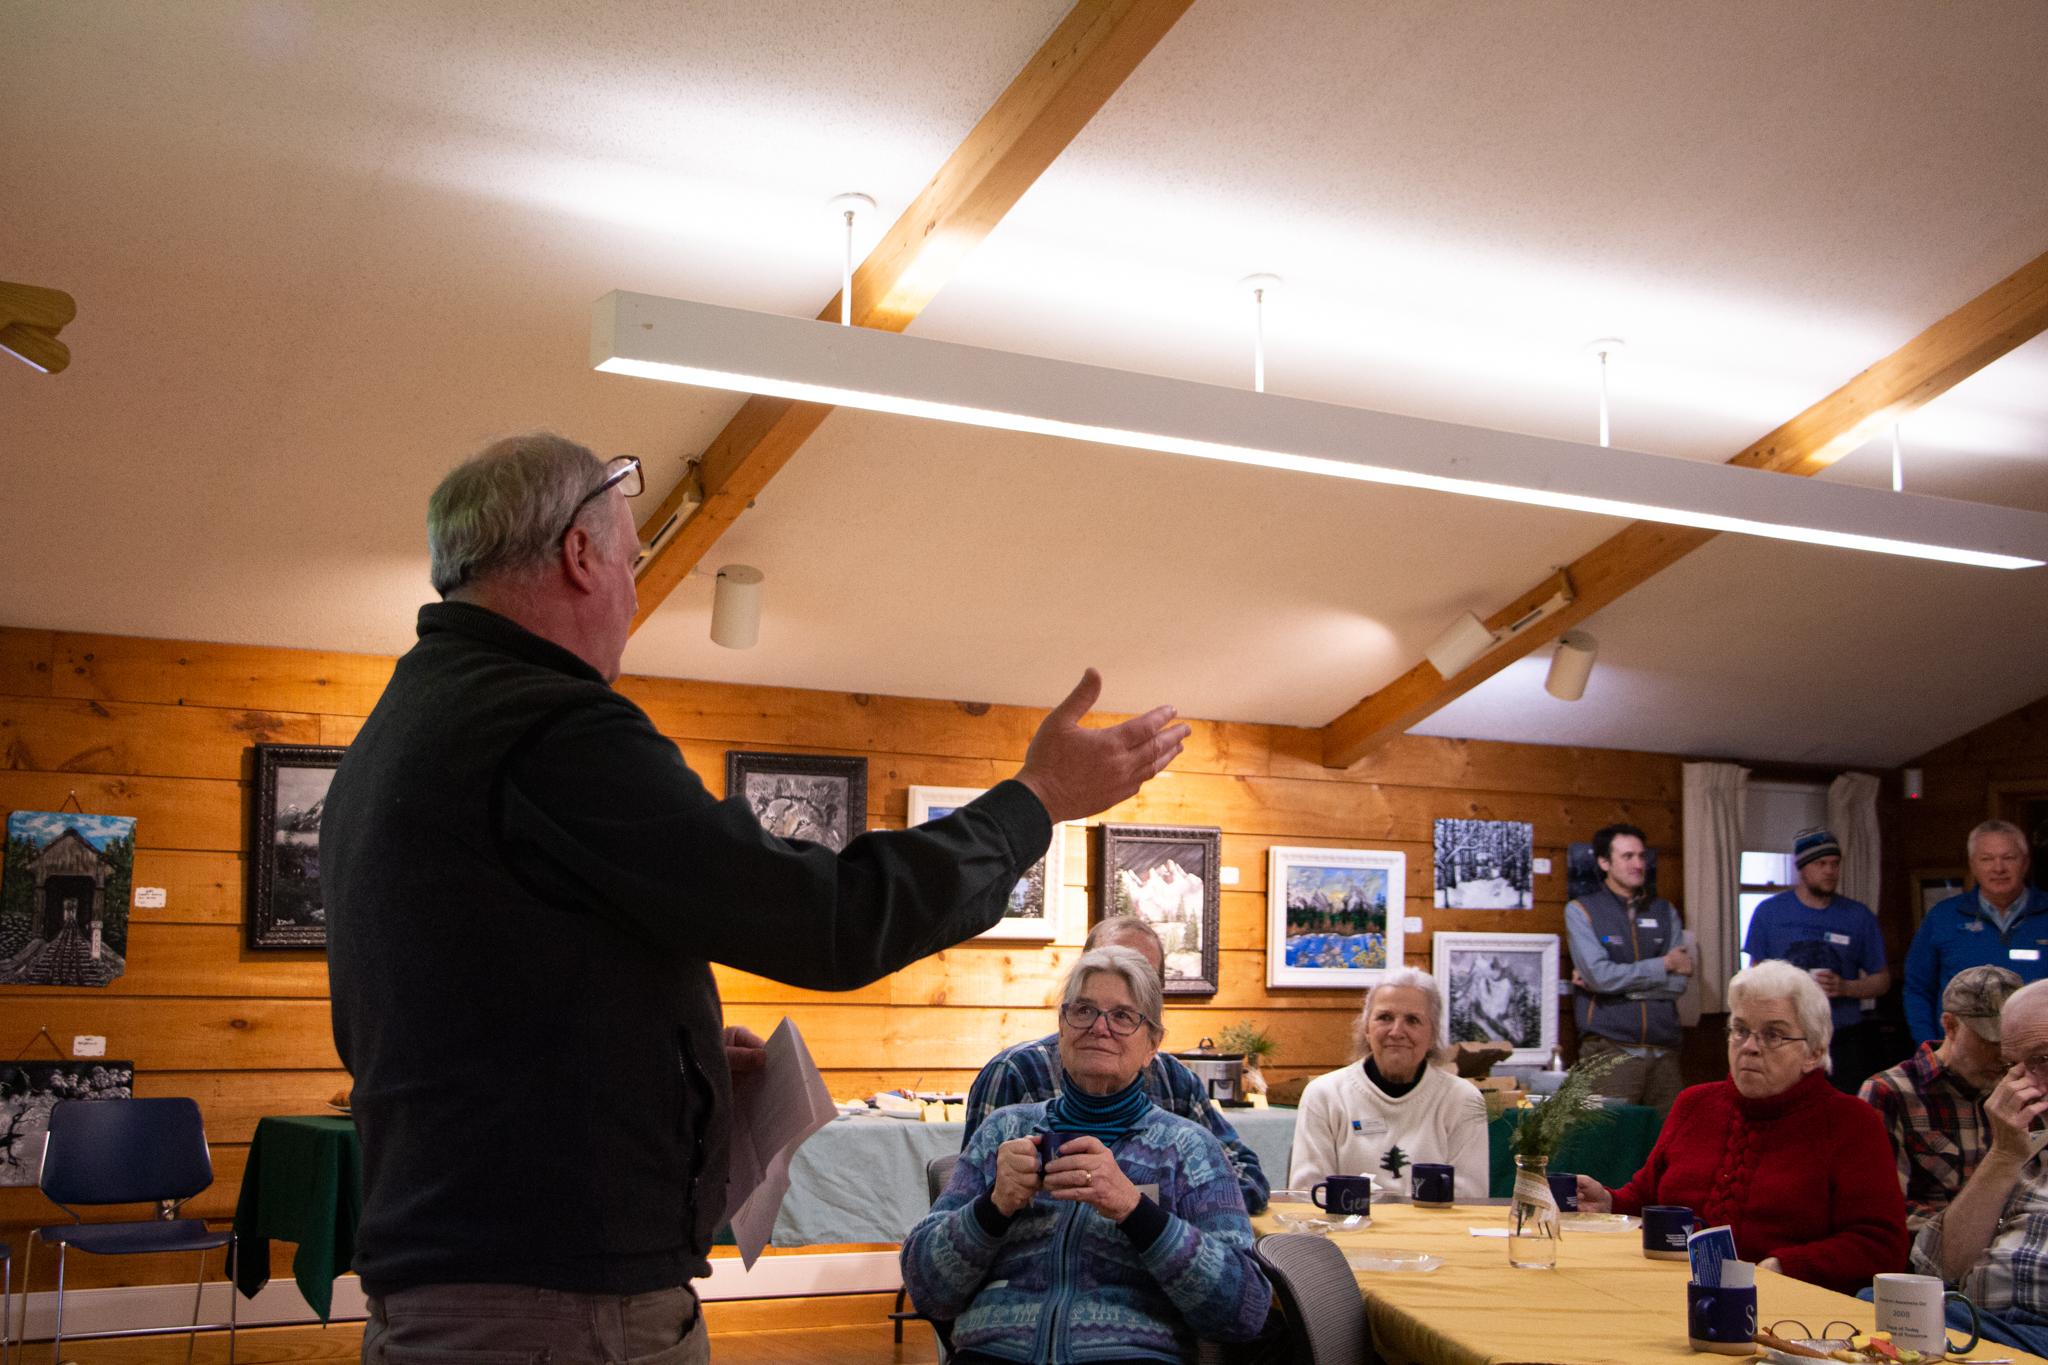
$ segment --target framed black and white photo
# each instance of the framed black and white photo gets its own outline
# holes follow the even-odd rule
[[[50,1111],[61,1100],[123,1100],[132,1098],[133,1062],[95,1059],[87,1061],[16,1061],[0,1064],[0,1188],[38,1185]]]
[[[1269,851],[1267,963],[1268,987],[1365,987],[1375,984],[1389,968],[1402,966],[1405,899],[1405,855],[1398,852],[1273,846]]]
[[[1456,909],[1530,909],[1533,905],[1533,826],[1526,822],[1465,819],[1437,819],[1434,823],[1434,907]]]
[[[1061,895],[1061,871],[1064,867],[1064,824],[1054,823],[1047,853],[1027,871],[1011,890],[1008,910],[1003,919],[976,938],[1049,941],[1057,936],[1060,925]],[[945,817],[983,794],[986,789],[912,786],[908,790],[907,823],[912,826]]]
[[[324,949],[327,943],[327,928],[320,882],[319,836],[326,795],[345,750],[344,746],[256,745],[255,755],[253,827],[249,855],[247,934],[251,949]]]
[[[779,837],[820,843],[838,852],[867,829],[867,762],[866,758],[741,751],[727,751],[726,794],[743,798],[765,829]]]
[[[1559,976],[1559,937],[1554,934],[1494,933],[1439,931],[1432,936],[1433,970],[1446,998],[1441,1042],[1447,1045],[1465,1041],[1509,1043],[1515,1050],[1506,1061],[1514,1066],[1546,1063],[1558,1042],[1557,995]]]
[[[1129,914],[1144,919],[1159,935],[1165,951],[1165,995],[1208,995],[1217,992],[1220,975],[1219,960],[1221,831],[1215,827],[1095,826],[1094,884],[1099,918]]]
[[[1604,885],[1605,876],[1599,867],[1591,841],[1568,844],[1566,864],[1567,900],[1578,900],[1597,891]],[[1656,847],[1647,847],[1645,893],[1650,899],[1658,896],[1658,855]]]

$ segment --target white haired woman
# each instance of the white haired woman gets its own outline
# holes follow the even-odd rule
[[[1386,1158],[1396,1147],[1408,1160],[1454,1165],[1457,1199],[1480,1200],[1489,1195],[1490,1163],[1485,1100],[1475,1085],[1431,1064],[1441,1030],[1444,999],[1433,975],[1405,967],[1388,973],[1369,991],[1354,1030],[1354,1064],[1311,1080],[1304,1091],[1296,1124],[1288,1184],[1303,1190],[1331,1175],[1369,1175],[1391,1168]]]
[[[1682,1090],[1646,1163],[1626,1186],[1611,1193],[1587,1176],[1579,1176],[1581,1208],[1633,1214],[1651,1204],[1689,1207],[1703,1225],[1729,1225],[1740,1256],[1797,1278],[1849,1293],[1868,1286],[1874,1274],[1905,1270],[1908,1245],[1903,1201],[1888,1137],[1874,1108],[1831,1087],[1825,1074],[1833,1025],[1829,1000],[1806,971],[1773,959],[1736,974],[1728,984],[1728,1079]]]
[[[1209,1129],[1152,1104],[1141,1077],[1162,1039],[1160,979],[1142,954],[1113,945],[1086,951],[1066,978],[1060,1014],[1061,1087],[1051,1100],[1011,1105],[989,1114],[969,1140],[948,1187],[905,1242],[901,1258],[904,1282],[921,1311],[952,1322],[953,1361],[1195,1360],[1198,1340],[1242,1341],[1256,1337],[1266,1321],[1271,1291],[1252,1255],[1253,1235],[1233,1167]]]

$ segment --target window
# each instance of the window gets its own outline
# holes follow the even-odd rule
[[[1747,941],[1749,927],[1756,907],[1771,896],[1792,889],[1797,884],[1797,874],[1792,855],[1780,852],[1746,852],[1740,854],[1738,906],[1738,946]]]

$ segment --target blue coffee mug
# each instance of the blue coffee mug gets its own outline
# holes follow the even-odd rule
[[[1448,1207],[1453,1203],[1455,1195],[1455,1167],[1451,1164],[1417,1162],[1411,1166],[1411,1193],[1413,1201],[1420,1205]]]
[[[1371,1177],[1360,1176],[1332,1176],[1313,1186],[1310,1191],[1311,1202],[1320,1209],[1343,1216],[1369,1214],[1372,1185]]]
[[[1688,1261],[1687,1239],[1696,1226],[1695,1216],[1690,1208],[1682,1206],[1647,1206],[1641,1210],[1643,1255],[1648,1259]]]
[[[1704,1285],[1688,1282],[1687,1287],[1688,1336],[1693,1349],[1726,1354],[1755,1354],[1755,1334],[1757,1327],[1757,1292],[1754,1286],[1736,1288]]]
[[[1554,1199],[1561,1212],[1579,1212],[1577,1175],[1570,1173],[1552,1173],[1546,1176]]]
[[[1043,1171],[1047,1163],[1062,1155],[1061,1148],[1067,1143],[1089,1135],[1071,1132],[1048,1132],[1041,1134],[1040,1153],[1040,1170]]]

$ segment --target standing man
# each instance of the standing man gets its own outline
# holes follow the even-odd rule
[[[1965,847],[1975,888],[1943,900],[1926,913],[1910,947],[1905,970],[1905,1002],[1908,1025],[1918,1043],[1941,1037],[1937,1004],[1948,981],[1964,967],[1989,964],[2004,965],[2028,982],[2048,978],[2048,893],[2028,886],[2030,862],[2027,840],[2020,828],[2001,820],[1987,820],[1971,830]]]
[[[1614,824],[1595,833],[1592,846],[1604,881],[1599,889],[1566,905],[1565,919],[1572,960],[1574,1017],[1579,1031],[1581,1057],[1621,1053],[1624,1059],[1596,1084],[1605,1096],[1656,1108],[1661,1122],[1682,1086],[1679,1058],[1680,1028],[1676,1003],[1696,969],[1691,946],[1675,908],[1666,900],[1648,895],[1648,853],[1645,833],[1631,824]]]
[[[1743,948],[1750,965],[1776,958],[1808,971],[1831,1001],[1834,1032],[1830,1052],[1830,1078],[1837,1089],[1853,1095],[1877,1066],[1862,1001],[1883,996],[1891,984],[1876,916],[1863,903],[1837,894],[1842,863],[1839,841],[1826,829],[1812,827],[1795,835],[1793,853],[1799,884],[1794,890],[1772,896],[1755,907]]]
[[[726,1211],[733,1072],[761,1067],[760,1039],[723,1025],[712,962],[813,989],[850,989],[994,925],[1016,880],[1046,850],[1052,821],[1080,818],[1129,795],[1171,760],[1187,732],[1165,707],[1106,730],[1078,727],[1100,688],[1094,672],[1038,728],[1019,773],[951,816],[909,830],[865,834],[840,851],[766,834],[742,799],[715,800],[640,709],[613,689],[634,613],[637,534],[625,501],[642,486],[634,457],[601,462],[582,446],[542,433],[499,441],[446,477],[427,507],[433,585],[444,600],[420,609],[419,636],[343,760],[326,801],[322,847],[333,1017],[363,1144],[364,1199],[355,1263],[370,1299],[365,1365],[412,1360],[550,1360],[559,1365],[658,1356],[663,1365],[705,1361],[707,1339],[690,1281],[708,1273],[707,1250]]]
[[[1867,1079],[1859,1096],[1876,1109],[1886,1126],[1906,1204],[1908,1232],[1916,1232],[1951,1202],[1982,1160],[1992,1137],[1983,1102],[2004,1073],[2000,1016],[2005,1000],[2023,984],[2015,974],[1998,965],[1962,969],[1949,983],[1942,998],[1943,1043],[1925,1044],[1905,1061]]]

